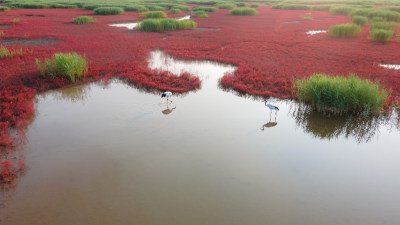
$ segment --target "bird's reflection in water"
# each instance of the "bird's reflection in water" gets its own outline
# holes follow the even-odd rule
[[[271,119],[271,115],[270,114],[270,119],[268,123],[266,123],[262,126],[261,130],[265,130],[263,129],[268,128],[275,127],[278,123],[276,121],[276,117],[275,115],[275,119],[272,123]]]
[[[162,109],[162,114],[167,115],[173,112],[173,110],[177,109],[176,108],[176,106],[175,104],[172,108],[171,104],[168,104],[167,102],[166,106],[167,108],[163,110]]]

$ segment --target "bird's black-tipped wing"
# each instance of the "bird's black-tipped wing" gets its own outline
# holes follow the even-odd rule
[[[164,92],[161,96],[161,98],[166,97],[166,94]]]

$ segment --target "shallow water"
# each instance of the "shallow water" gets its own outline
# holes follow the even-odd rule
[[[11,25],[5,24],[0,24],[0,29],[9,28],[11,27]]]
[[[98,83],[89,85],[64,88],[38,97],[36,117],[26,131],[25,159],[28,169],[0,212],[2,225],[47,224],[103,224],[174,225],[181,224],[255,225],[275,224],[400,224],[400,192],[400,169],[398,144],[400,139],[400,133],[390,120],[379,120],[370,123],[342,121],[303,111],[295,102],[270,101],[281,109],[277,113],[269,111],[261,100],[241,97],[218,88],[218,78],[234,70],[232,66],[203,61],[189,62],[166,57],[161,51],[151,53],[150,67],[167,69],[177,73],[185,71],[198,74],[203,81],[201,90],[183,95],[173,95],[169,104],[158,95],[141,92],[119,81],[114,81],[107,85]]]
[[[309,30],[311,31],[307,31],[306,34],[309,35],[313,35],[321,33],[325,33],[328,31],[324,30]]]
[[[175,19],[180,20],[188,20],[192,17],[189,15],[187,15],[182,17],[178,17]]]
[[[133,23],[123,23],[113,24],[109,24],[109,26],[118,27],[124,27],[129,29],[133,29],[137,27],[139,23],[135,22]]]
[[[194,30],[201,30],[199,31],[204,30],[220,30],[220,28],[205,27],[198,27]]]
[[[23,46],[46,46],[58,43],[61,41],[59,39],[43,37],[44,38],[4,38],[0,39],[0,44],[6,46],[20,45]]]
[[[400,64],[379,64],[379,66],[389,69],[400,70]]]

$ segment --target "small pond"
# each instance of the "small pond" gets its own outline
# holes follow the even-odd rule
[[[270,112],[261,99],[241,97],[218,88],[218,79],[225,73],[232,73],[236,67],[205,61],[193,61],[175,60],[159,51],[151,52],[149,66],[178,73],[186,71],[199,75],[203,83],[200,90],[182,95],[173,95],[169,104],[157,94],[145,93],[115,79],[108,84],[96,83],[65,88],[44,94],[37,97],[35,118],[26,131],[26,141],[23,151],[28,169],[12,190],[0,211],[0,224],[5,225],[51,224],[154,225],[202,224],[235,225],[295,224],[299,225],[322,224],[400,224],[400,191],[400,151],[398,147],[400,138],[396,112],[386,118],[364,121],[327,118],[311,112],[294,102],[269,100],[281,109],[278,113]]]

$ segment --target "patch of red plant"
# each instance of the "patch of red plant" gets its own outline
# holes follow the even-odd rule
[[[374,42],[368,39],[368,27],[363,29],[362,34],[358,37],[346,39],[331,38],[326,32],[310,36],[305,33],[310,30],[326,30],[332,25],[350,22],[349,17],[332,15],[328,12],[312,11],[313,20],[307,21],[302,20],[307,11],[297,11],[273,10],[269,7],[259,7],[257,16],[231,16],[228,9],[210,13],[208,18],[192,18],[198,23],[198,27],[214,27],[220,30],[189,30],[166,32],[148,32],[108,26],[108,24],[120,22],[131,22],[143,20],[140,12],[127,12],[123,15],[109,16],[96,16],[92,11],[80,9],[15,9],[2,13],[0,24],[9,24],[13,18],[20,18],[21,22],[12,24],[10,28],[1,29],[5,38],[38,38],[45,37],[58,39],[62,41],[49,46],[9,46],[9,48],[21,48],[33,52],[19,56],[0,59],[1,74],[0,79],[0,146],[9,146],[13,143],[7,129],[11,127],[23,126],[27,116],[34,112],[32,101],[36,93],[71,84],[67,79],[53,79],[41,76],[35,64],[35,59],[50,58],[54,53],[75,51],[86,56],[90,63],[90,72],[82,82],[114,77],[118,77],[141,88],[161,91],[186,92],[200,87],[200,80],[188,74],[177,76],[166,72],[159,74],[147,68],[147,59],[151,50],[159,48],[176,57],[187,59],[205,59],[234,64],[239,66],[233,76],[225,76],[220,80],[223,86],[239,92],[266,97],[272,96],[285,99],[294,97],[291,91],[293,79],[306,77],[316,73],[324,73],[338,75],[347,75],[353,72],[361,77],[379,81],[394,91],[392,95],[397,99],[400,94],[400,71],[379,67],[379,63],[400,64],[400,43],[394,40],[384,44]],[[78,25],[72,23],[73,18],[84,15],[93,17],[98,21],[90,24]]]

